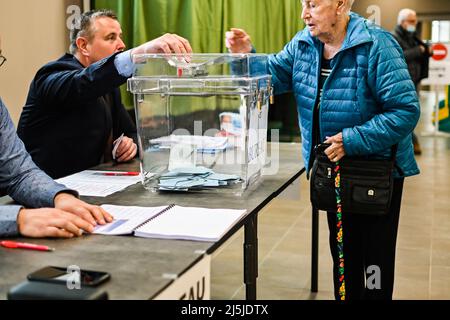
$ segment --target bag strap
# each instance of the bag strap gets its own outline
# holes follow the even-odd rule
[[[337,234],[336,237],[337,241],[338,263],[338,283],[339,287],[338,291],[341,302],[342,301],[346,300],[345,270],[344,248],[343,235],[344,237],[343,224],[343,220],[342,201],[341,196],[342,192],[341,187],[341,177],[340,164],[338,160],[334,169],[336,175],[335,180],[335,188],[337,208],[336,215],[336,230]]]
[[[396,161],[396,157],[398,149],[398,146],[400,145],[396,144],[392,146],[391,149],[391,159],[394,163]]]
[[[390,160],[393,162],[395,170],[396,168],[397,170],[401,176],[404,176],[404,171],[400,168],[396,162],[396,156],[398,149],[399,144],[396,144],[391,147],[391,156]]]

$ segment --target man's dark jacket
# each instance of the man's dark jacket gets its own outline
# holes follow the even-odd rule
[[[121,96],[118,88],[121,84],[125,83],[127,79],[119,74],[114,64],[115,55],[102,60],[85,69],[73,55],[67,54],[57,61],[51,62],[40,69],[31,84],[26,104],[23,109],[18,126],[18,134],[25,144],[27,150],[40,168],[53,178],[60,178],[98,165],[111,150],[113,141],[123,133],[136,141],[136,128],[121,102]]]
[[[416,86],[417,86],[423,78],[428,78],[429,68],[429,60],[430,56],[428,52],[428,46],[413,33],[409,32],[399,25],[398,24],[393,33],[394,36],[399,43],[403,50],[410,74],[413,81]],[[426,48],[425,52],[422,52],[420,46],[422,46]]]

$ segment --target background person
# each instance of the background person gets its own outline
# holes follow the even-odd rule
[[[117,162],[126,162],[133,159],[137,155],[136,129],[121,101],[119,87],[133,74],[135,67],[131,58],[133,54],[154,53],[188,53],[193,52],[188,41],[176,35],[168,34],[130,50],[124,52],[125,46],[122,38],[122,30],[115,14],[107,10],[99,10],[83,14],[80,19],[80,28],[71,31],[71,54],[67,54],[58,60],[47,64],[39,70],[31,84],[27,100],[19,120],[18,133],[36,164],[53,178],[58,178],[88,169],[101,163],[112,160],[113,142],[123,134],[125,135],[116,153]]]
[[[76,198],[76,191],[69,190],[64,186],[55,182],[43,172],[37,168],[26,151],[22,142],[18,137],[11,119],[7,110],[0,97],[0,196],[9,195],[21,205],[0,205],[0,237],[12,237],[20,235],[28,237],[61,237],[68,238],[81,236],[83,230],[87,232],[93,232],[94,226],[112,221],[112,216],[99,207],[88,204]],[[0,66],[7,60],[2,54],[0,37]]]
[[[432,55],[432,49],[417,37],[417,27],[418,21],[416,11],[409,9],[403,9],[399,12],[398,19],[398,24],[393,33],[394,36],[399,43],[403,50],[408,67],[409,72],[414,83],[418,94],[419,94],[420,84],[421,80],[428,77],[429,69],[429,59]],[[422,153],[417,135],[413,133],[414,153],[418,155]]]

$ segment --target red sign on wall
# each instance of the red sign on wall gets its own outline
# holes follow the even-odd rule
[[[448,49],[447,48],[444,44],[438,43],[439,44],[435,44],[432,46],[433,54],[432,58],[437,61],[443,60],[447,57],[448,53]]]

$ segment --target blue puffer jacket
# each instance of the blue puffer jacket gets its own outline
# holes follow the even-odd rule
[[[418,174],[419,170],[414,158],[411,134],[416,125],[420,115],[419,103],[415,87],[409,75],[402,50],[391,34],[354,13],[351,13],[346,37],[341,49],[332,61],[333,72],[324,84],[320,113],[320,129],[322,142],[327,137],[343,132],[344,148],[348,156],[371,155],[378,157],[390,157],[390,146],[398,143],[397,164],[405,177]],[[318,88],[321,58],[323,54],[323,44],[315,38],[305,29],[294,37],[279,54],[270,56],[269,61],[269,70],[272,75],[276,94],[294,91],[297,102],[303,146],[303,156],[308,172],[311,165],[310,161],[312,133],[313,110],[319,95]]]

